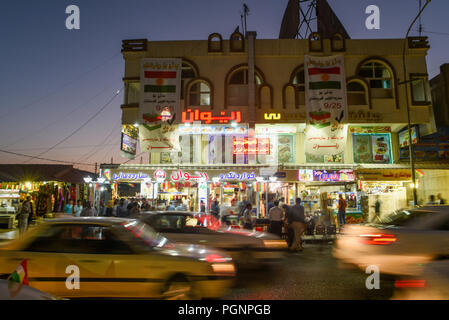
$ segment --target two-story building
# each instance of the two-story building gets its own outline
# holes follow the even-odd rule
[[[286,39],[257,39],[256,32],[248,32],[246,39],[239,31],[226,38],[214,32],[207,40],[193,41],[165,41],[123,40],[125,98],[122,108],[122,125],[138,124],[140,93],[140,76],[141,60],[145,58],[182,58],[182,78],[181,109],[189,119],[206,112],[216,118],[238,112],[241,119],[225,125],[217,120],[207,124],[200,121],[178,124],[181,151],[166,153],[150,153],[150,163],[138,165],[101,165],[110,180],[116,182],[140,182],[141,186],[118,195],[130,195],[135,191],[151,198],[171,200],[193,196],[196,211],[200,199],[218,197],[222,204],[235,205],[234,201],[245,196],[264,213],[264,198],[283,197],[289,204],[298,196],[304,199],[307,211],[313,212],[327,206],[334,206],[338,193],[345,193],[351,210],[355,212],[368,211],[376,195],[382,195],[385,211],[404,206],[410,198],[411,173],[407,162],[400,162],[399,132],[407,126],[406,94],[410,105],[411,123],[429,128],[433,125],[426,62],[426,57],[429,47],[425,38],[393,39],[346,39],[338,33],[330,39],[323,39],[314,32],[308,40]],[[341,154],[329,156],[316,156],[309,154],[305,148],[306,111],[304,61],[305,55],[314,56],[344,55],[347,90],[348,116],[346,146]],[[207,181],[182,183],[172,177],[180,172],[207,177]],[[415,81],[403,85],[403,45],[406,49],[407,78]],[[257,141],[257,153],[238,152],[252,141]]]

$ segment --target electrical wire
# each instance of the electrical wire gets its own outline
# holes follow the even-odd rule
[[[68,146],[64,146],[53,148],[56,149],[79,149],[86,148],[99,147],[103,145],[103,144],[94,145],[91,144],[89,145]],[[49,148],[47,147],[37,147],[35,148],[28,148],[12,149],[8,149],[13,152],[25,151],[36,150],[41,150]],[[116,144],[107,144],[104,146],[115,146],[118,144],[114,143]]]
[[[68,113],[57,119],[35,131],[24,136],[7,145],[3,146],[2,147],[2,148],[9,149],[11,146],[16,145],[30,136],[36,137],[36,135],[40,135],[39,134],[55,124],[60,123],[61,120],[66,118],[72,114],[86,106],[92,101],[112,86],[107,86],[94,96],[90,98],[86,101],[79,105]],[[115,86],[115,84],[112,85]]]
[[[95,164],[84,163],[80,163],[67,161],[53,159],[45,158],[23,154],[0,149],[0,152],[13,155],[35,159],[62,163],[73,164],[88,166],[95,166]]]
[[[18,113],[26,109],[27,109],[33,105],[38,103],[56,94],[57,93],[61,92],[62,89],[64,89],[70,85],[81,79],[88,74],[96,70],[113,59],[119,55],[120,55],[120,53],[116,53],[118,54],[115,54],[104,62],[89,70],[72,80],[59,87],[53,91],[46,95],[33,101],[33,102],[26,104],[18,108],[15,108],[9,111],[2,115],[0,115],[0,119],[2,119],[14,113]]]
[[[92,116],[85,122],[79,127],[69,135],[45,151],[35,156],[35,158],[30,158],[32,159],[27,160],[27,162],[30,161],[47,153],[66,141],[70,138],[77,133],[89,123],[97,116],[108,106],[112,103],[112,102],[120,93],[123,88],[123,86],[121,89],[117,90],[117,91],[111,99],[104,105]]]

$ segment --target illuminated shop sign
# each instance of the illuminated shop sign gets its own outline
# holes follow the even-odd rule
[[[233,154],[236,155],[249,155],[247,154],[254,155],[270,155],[270,138],[243,138],[239,139],[234,137],[233,142]]]
[[[182,112],[182,120],[181,118],[182,123],[193,123],[196,121],[201,121],[206,124],[210,124],[214,121],[225,124],[231,122],[240,123],[242,120],[241,111],[231,111],[229,116],[226,115],[226,112],[221,111],[219,116],[213,116],[212,111],[201,111],[198,109],[193,110],[191,109],[187,109],[187,112]]]
[[[307,182],[336,182],[351,181],[355,181],[355,176],[353,170],[340,170],[336,171],[316,170],[298,170],[298,181]]]
[[[120,172],[119,174],[114,174],[113,176],[113,180],[125,179],[130,180],[138,180],[147,179],[148,177],[148,175],[141,172],[137,173],[124,173]]]
[[[198,180],[202,180],[206,181],[208,180],[208,176],[207,173],[203,172],[196,172],[197,175],[191,175],[191,174],[187,172],[183,172],[182,170],[178,170],[180,171],[173,172],[171,176],[171,180],[174,181],[183,181]]]
[[[279,113],[264,113],[264,120],[269,121],[288,120],[305,120],[306,115],[304,114],[306,113],[295,112],[297,113],[288,113],[283,112]]]
[[[279,113],[265,113],[264,115],[264,119],[267,120],[280,120],[281,118],[281,114]]]
[[[295,127],[271,125],[268,127],[256,127],[255,131],[256,135],[271,134],[293,134],[297,132],[297,131],[296,127]]]
[[[233,127],[235,126],[215,125],[201,125],[197,126],[181,126],[178,132],[182,135],[197,134],[220,135],[224,135],[247,134],[248,130],[246,126],[239,126]]]
[[[160,170],[160,169],[155,171],[154,176],[156,180],[159,179],[165,180],[166,176],[166,172],[164,170]]]
[[[251,174],[245,172],[243,173],[228,172],[227,174],[219,174],[220,180],[254,180],[255,178],[255,174],[254,172],[250,173]]]
[[[324,170],[320,171],[315,171],[314,169],[314,181],[330,181],[334,182],[345,181],[355,181],[354,172],[351,170],[329,171]]]

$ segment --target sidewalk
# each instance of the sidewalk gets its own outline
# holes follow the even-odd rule
[[[16,220],[15,225],[16,227],[12,229],[0,229],[0,242],[9,241],[16,239],[19,235],[19,230],[17,226],[17,222]],[[40,217],[33,221],[33,223],[27,228],[32,228],[47,220],[52,219],[50,218],[51,217],[47,218]]]

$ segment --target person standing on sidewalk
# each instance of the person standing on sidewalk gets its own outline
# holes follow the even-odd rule
[[[279,207],[279,201],[275,200],[274,202],[274,206],[270,209],[269,213],[270,227],[270,233],[278,235],[280,237],[282,237],[283,214],[283,210]]]
[[[73,211],[73,216],[78,217],[82,216],[81,215],[81,211],[82,213],[83,208],[81,200],[78,200],[76,205],[74,206]]]
[[[31,210],[30,205],[31,207],[30,197],[27,197],[25,201],[22,204],[22,206],[19,213],[18,218],[19,235],[21,238],[26,231],[28,226],[28,219],[31,212]]]
[[[252,222],[252,205],[248,203],[245,210],[243,214],[244,218],[244,229],[251,230],[252,230],[253,227]]]
[[[289,226],[294,232],[294,238],[289,250],[293,252],[296,251],[303,251],[301,235],[305,232],[307,226],[305,222],[305,217],[304,208],[301,204],[301,199],[296,197],[296,204],[290,208],[288,212],[289,216],[288,218]]]
[[[338,208],[338,215],[337,213],[339,226],[340,228],[345,224],[346,224],[346,202],[344,198],[343,200],[342,194],[339,195]]]

